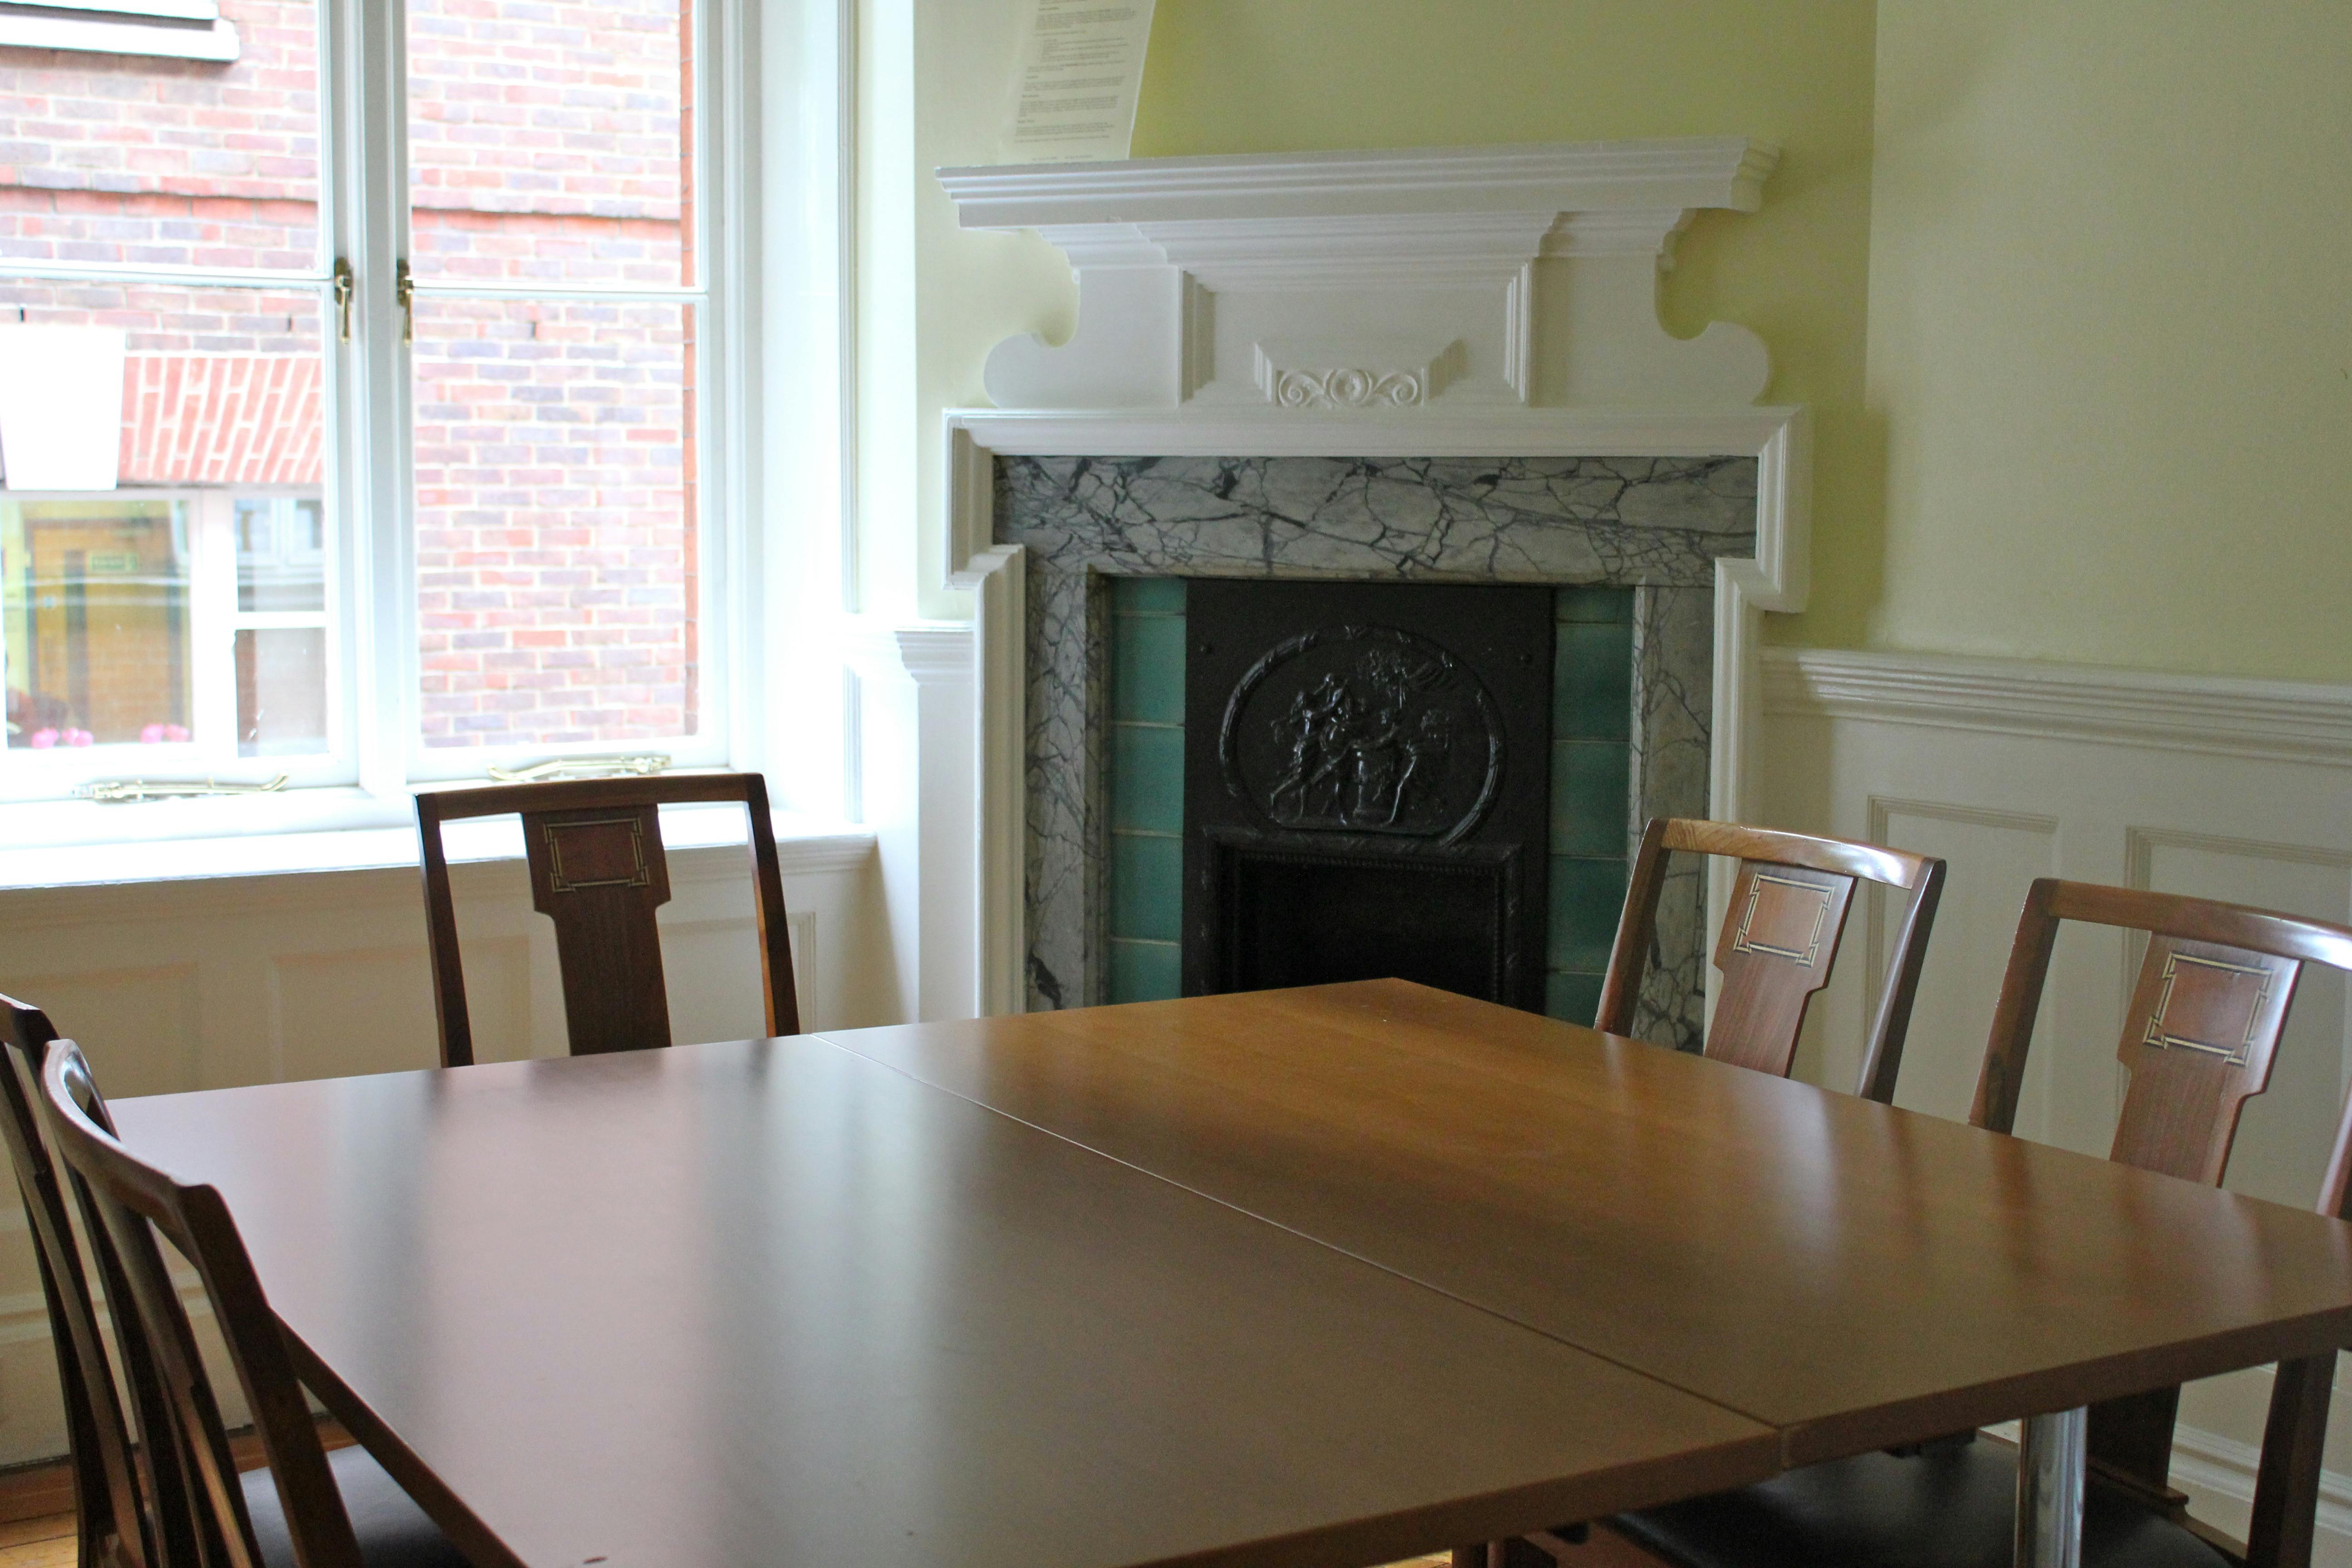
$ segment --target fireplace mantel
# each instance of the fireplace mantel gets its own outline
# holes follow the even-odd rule
[[[1689,342],[1664,333],[1655,316],[1655,278],[1698,209],[1755,210],[1779,153],[1742,137],[1647,142],[1160,160],[943,170],[940,176],[967,229],[1035,230],[1066,254],[1079,279],[1078,331],[1057,348],[1031,334],[1001,343],[986,364],[985,389],[1000,407],[1088,408],[1234,405],[1378,411],[1475,404],[1641,405],[1753,403],[1769,379],[1769,356],[1753,332],[1720,322]]]
[[[1026,458],[1753,458],[1754,551],[1712,561],[1712,647],[1706,795],[1714,816],[1740,816],[1754,712],[1759,612],[1801,610],[1806,595],[1809,447],[1803,409],[1757,404],[1770,374],[1765,344],[1745,327],[1717,321],[1692,339],[1675,339],[1657,321],[1656,285],[1680,232],[1700,208],[1754,211],[1778,153],[1741,137],[1686,141],[1172,160],[942,171],[966,228],[1038,231],[1066,253],[1079,279],[1078,330],[1060,347],[1027,333],[997,345],[985,367],[993,408],[951,411],[943,430],[949,582],[975,594],[974,1005],[988,1014],[1024,1005],[1024,853],[1030,843],[1031,564],[996,517],[1001,460]]]

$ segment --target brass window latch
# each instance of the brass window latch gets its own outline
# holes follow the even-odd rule
[[[501,783],[549,782],[564,779],[657,774],[667,770],[672,759],[665,753],[580,756],[552,759],[512,769],[491,766],[486,770],[488,777]]]
[[[184,797],[257,795],[283,791],[289,776],[282,773],[265,782],[222,782],[208,778],[201,780],[121,780],[91,782],[79,786],[76,793],[88,799],[100,803],[121,804]]]
[[[404,315],[402,340],[404,344],[414,344],[414,317],[415,284],[409,263],[404,258],[396,261],[395,279],[395,297]]]
[[[345,343],[352,340],[352,308],[355,292],[355,277],[348,259],[338,257],[333,263],[331,287],[332,300],[339,317],[339,339]]]

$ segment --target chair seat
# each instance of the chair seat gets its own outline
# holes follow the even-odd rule
[[[1900,1458],[1874,1453],[1798,1470],[1757,1486],[1622,1516],[1615,1525],[1633,1542],[1682,1568],[2006,1568],[2011,1563],[2017,1450],[2006,1443],[1979,1441]],[[2083,1568],[2236,1568],[2228,1558],[2189,1530],[2094,1485],[2085,1495]]]
[[[329,1453],[328,1463],[340,1489],[366,1568],[471,1568],[467,1559],[398,1483],[362,1447],[347,1447]],[[240,1479],[264,1568],[296,1568],[295,1551],[271,1471],[265,1468],[244,1472]]]

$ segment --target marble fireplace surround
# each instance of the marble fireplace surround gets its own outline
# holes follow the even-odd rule
[[[976,735],[972,842],[979,1011],[993,1014],[1100,999],[1104,968],[1103,577],[1111,574],[1610,584],[1636,590],[1636,665],[1629,840],[1650,812],[1739,816],[1753,721],[1759,613],[1802,608],[1808,457],[1803,409],[1757,405],[1769,366],[1754,335],[1719,322],[1690,341],[1667,335],[1655,321],[1656,275],[1695,207],[1754,208],[1770,153],[1739,140],[1133,163],[942,172],[967,228],[1038,229],[1069,254],[1078,272],[1079,330],[1064,347],[1013,338],[991,355],[986,384],[999,408],[950,413],[944,429],[948,582],[974,594]],[[1696,1038],[1706,901],[1692,876],[1662,931],[1661,975],[1644,997],[1659,1037]]]
[[[1752,458],[1384,458],[999,457],[995,465],[997,542],[1022,549],[1026,559],[1024,894],[1025,1005],[1032,1010],[1105,1001],[1108,847],[1105,686],[1108,642],[1102,579],[1108,575],[1608,584],[1635,590],[1629,842],[1651,815],[1705,816],[1712,710],[1714,562],[1754,554],[1756,460]],[[1645,993],[1643,1033],[1696,1044],[1704,911],[1695,871],[1676,877],[1661,903],[1659,961]]]

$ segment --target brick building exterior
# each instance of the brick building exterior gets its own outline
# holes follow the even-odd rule
[[[697,532],[692,525],[693,308],[677,300],[483,299],[435,294],[433,286],[674,287],[692,280],[688,0],[411,0],[410,21],[411,265],[422,284],[414,317],[414,459],[423,736],[430,746],[656,740],[697,728]],[[222,0],[242,44],[233,63],[0,47],[0,257],[42,263],[308,268],[317,266],[320,168],[315,5],[298,0]],[[0,279],[0,321],[116,327],[128,332],[119,476],[121,487],[316,495],[322,482],[323,351],[332,324],[320,290],[200,289],[99,281]]]

